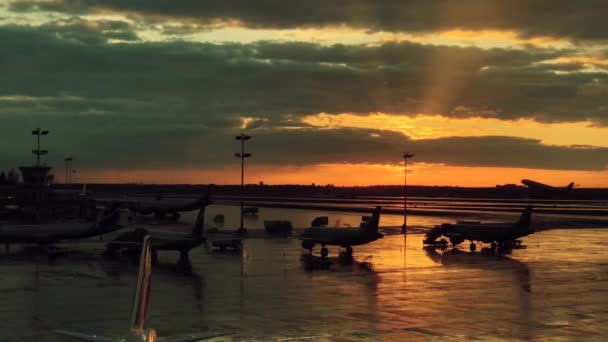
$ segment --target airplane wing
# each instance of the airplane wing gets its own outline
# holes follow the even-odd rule
[[[220,337],[232,334],[232,332],[208,332],[206,333],[195,333],[177,336],[169,337],[157,337],[157,342],[194,342],[213,338]]]
[[[317,237],[311,238],[303,237],[299,237],[300,240],[304,242],[304,241],[317,243],[324,244],[332,244],[334,241],[335,240],[330,238],[324,237]]]
[[[113,339],[96,335],[90,335],[62,330],[55,330],[54,332],[61,335],[68,336],[85,341],[94,342],[111,342],[114,340]]]

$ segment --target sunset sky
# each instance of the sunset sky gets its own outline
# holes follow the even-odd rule
[[[479,0],[443,1],[309,1],[24,0],[0,2],[0,132],[0,170],[34,162],[32,128],[39,127],[52,131],[42,142],[50,152],[44,160],[54,167],[59,180],[63,180],[63,156],[71,154],[81,182],[126,182],[235,184],[240,182],[239,145],[234,136],[242,131],[254,137],[247,144],[248,182],[352,185],[399,184],[403,181],[402,152],[411,152],[409,184],[483,186],[518,182],[524,177],[562,186],[572,181],[584,187],[608,187],[608,3],[604,1],[483,1]]]

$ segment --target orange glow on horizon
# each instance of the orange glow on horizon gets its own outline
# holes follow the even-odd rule
[[[572,181],[584,188],[608,187],[608,170],[600,171],[582,171],[487,167],[467,167],[447,166],[439,164],[428,164],[414,163],[408,166],[408,185],[442,186],[489,187],[511,183],[520,184],[521,179],[527,178],[557,186],[564,186]],[[247,184],[258,184],[261,180],[265,185],[287,184],[320,185],[331,184],[343,186],[396,185],[403,184],[403,165],[353,164],[317,164],[319,165],[297,166],[253,165],[246,168],[246,175],[245,179]],[[90,183],[138,183],[163,184],[240,184],[240,168],[235,166],[222,168],[166,170],[126,170],[82,171],[79,177],[79,182]]]

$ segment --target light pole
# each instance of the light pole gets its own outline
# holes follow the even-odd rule
[[[251,136],[246,135],[242,133],[234,138],[241,141],[241,153],[235,153],[235,157],[240,158],[241,160],[241,189],[240,212],[240,227],[238,231],[240,234],[245,232],[243,215],[244,205],[243,199],[244,195],[244,159],[253,156],[249,153],[245,153],[245,141],[251,139]]]
[[[71,183],[77,184],[77,178],[76,176],[77,170],[75,169],[70,170],[72,171],[72,177],[70,181],[70,184],[73,184]]]
[[[40,128],[35,128],[37,129],[32,130],[32,135],[36,135],[37,137],[37,149],[33,150],[31,152],[37,156],[36,169],[37,167],[38,180],[39,184],[43,183],[42,177],[42,173],[40,170],[40,155],[44,155],[48,154],[48,150],[43,150],[40,148],[41,140],[41,136],[44,135],[48,135],[49,131],[48,130],[44,130]]]
[[[410,157],[411,158],[415,156],[406,152],[402,156],[404,160],[404,207],[403,211],[404,219],[401,233],[405,235],[407,228],[407,161]]]
[[[73,159],[71,156],[67,155],[66,155],[64,159],[65,163],[65,184],[69,184],[69,179],[70,179],[69,175],[71,174],[71,162]]]
[[[37,128],[33,130],[32,131],[32,135],[36,135],[37,137],[37,149],[33,150],[32,153],[37,155],[37,163],[36,165],[38,169],[40,166],[40,155],[43,155],[48,154],[48,150],[41,150],[40,147],[41,139],[40,141],[40,136],[44,135],[48,135],[49,131],[47,130],[42,130],[41,128]]]

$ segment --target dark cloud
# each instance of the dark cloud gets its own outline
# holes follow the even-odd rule
[[[342,0],[338,1],[300,0],[287,1],[275,0],[256,1],[244,0],[228,0],[222,1],[200,0],[172,1],[156,0],[17,0],[10,3],[10,8],[15,11],[56,11],[70,13],[87,13],[105,11],[113,11],[161,17],[171,17],[206,23],[221,21],[237,21],[248,27],[259,28],[298,28],[340,26],[344,25],[371,30],[421,32],[456,29],[480,30],[484,29],[513,30],[524,36],[544,36],[565,37],[579,40],[607,40],[608,32],[605,28],[605,19],[608,15],[608,8],[603,0],[591,0],[580,2],[565,0],[482,0],[442,1],[412,0],[408,1],[394,0],[371,1],[365,0]]]
[[[258,162],[270,164],[343,162],[391,163],[405,148],[417,151],[419,161],[456,165],[521,167],[598,170],[606,167],[606,148],[559,147],[542,145],[539,141],[504,137],[446,138],[431,140],[410,140],[396,132],[355,129],[321,130],[309,127],[300,121],[301,115],[350,112],[362,115],[378,111],[392,113],[435,113],[456,117],[482,116],[503,119],[532,118],[549,122],[592,120],[599,124],[608,125],[606,99],[608,76],[602,73],[572,72],[561,64],[552,65],[540,62],[573,54],[570,50],[531,49],[522,50],[445,47],[405,43],[393,43],[376,46],[323,46],[301,43],[207,44],[178,41],[108,44],[107,32],[129,32],[130,25],[120,22],[85,22],[78,19],[39,27],[19,26],[0,27],[0,112],[4,140],[12,143],[0,146],[1,162],[11,165],[28,162],[32,143],[29,129],[40,126],[50,129],[52,134],[45,139],[54,164],[60,163],[63,153],[77,154],[83,167],[177,167],[219,165],[233,162],[233,135],[239,131],[243,117],[253,118],[248,127],[256,135],[253,147]]]
[[[129,41],[131,42],[139,40],[133,25],[125,21],[113,20],[88,20],[77,17],[73,17],[68,19],[55,20],[47,22],[39,26],[26,27],[18,26],[7,26],[0,28],[5,36],[11,32],[11,31],[25,33],[27,38],[42,39],[47,39],[53,41],[60,41],[64,44],[77,43],[88,45],[106,44],[108,40]],[[21,46],[30,45],[33,41],[24,41]]]
[[[402,150],[416,151],[416,162],[439,163],[454,166],[475,166],[516,167],[563,170],[605,170],[608,165],[608,149],[589,146],[547,146],[537,140],[509,137],[484,136],[480,137],[450,137],[435,139],[412,140],[397,132],[368,129],[321,129],[304,127],[288,129],[262,126],[247,131],[255,137],[248,143],[248,151],[253,153],[257,165],[308,165],[330,163],[341,163],[398,164]],[[43,146],[51,151],[46,159],[52,165],[61,165],[63,155],[67,153],[77,156],[80,169],[152,169],[219,167],[234,164],[233,153],[239,149],[238,143],[233,137],[240,131],[236,128],[230,128],[230,122],[214,122],[218,126],[179,122],[161,124],[114,116],[81,116],[58,122],[56,115],[38,119],[16,117],[4,119],[4,127],[8,130],[4,137],[13,143],[0,146],[0,165],[8,166],[33,162],[30,153],[34,141],[28,131],[39,124],[52,132],[43,139]]]
[[[250,145],[256,156],[257,161],[270,163],[277,159],[284,163],[294,164],[309,163],[370,163],[395,164],[404,150],[416,151],[416,162],[433,163],[442,163],[455,166],[486,166],[573,170],[605,170],[608,166],[608,148],[572,146],[553,146],[543,145],[540,140],[500,136],[458,137],[412,140],[397,132],[366,129],[337,129],[325,130],[304,129],[299,130],[275,132],[252,131],[256,138]]]
[[[93,30],[80,35],[59,33],[56,28],[11,26],[0,28],[0,38],[4,43],[0,48],[0,70],[4,76],[0,80],[0,95],[24,95],[42,97],[74,96],[86,99],[123,99],[122,115],[164,116],[168,113],[175,116],[209,116],[242,115],[275,120],[283,116],[349,112],[361,114],[380,112],[412,114],[429,113],[458,117],[478,116],[505,119],[532,118],[546,122],[566,122],[590,120],[600,125],[608,124],[608,112],[602,90],[608,82],[606,73],[564,73],[564,64],[544,64],[539,62],[574,53],[569,50],[553,50],[537,49],[523,50],[466,48],[424,45],[409,43],[389,43],[378,46],[356,46],[336,45],[327,47],[309,43],[206,44],[180,41],[130,44],[100,44],[93,38],[86,38]],[[78,44],[74,44],[74,36],[79,36]]]

